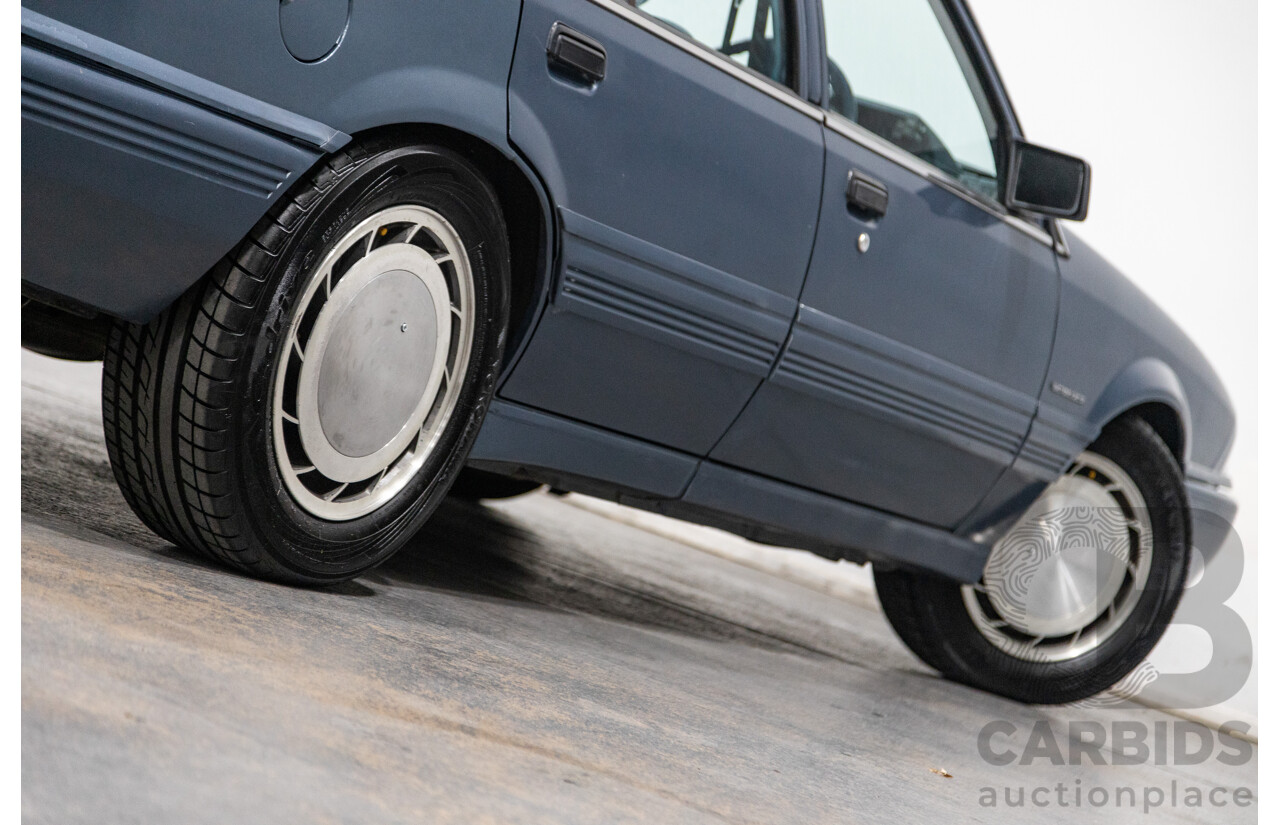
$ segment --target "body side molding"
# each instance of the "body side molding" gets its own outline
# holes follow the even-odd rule
[[[210,81],[105,39],[57,21],[23,7],[21,21],[22,37],[75,56],[88,63],[96,64],[200,106],[211,109],[290,139],[310,145],[323,152],[336,150],[350,141],[349,136],[324,124]]]

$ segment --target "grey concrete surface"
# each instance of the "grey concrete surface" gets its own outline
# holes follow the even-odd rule
[[[70,365],[24,353],[22,384],[22,775],[24,820],[43,823],[606,822],[1062,822],[1136,819],[1146,787],[1178,788],[1179,805],[1152,811],[1153,822],[1256,821],[1256,807],[1186,807],[1186,788],[1257,788],[1256,757],[1234,768],[1212,758],[1200,765],[1055,765],[1047,758],[1001,768],[980,758],[977,737],[988,721],[1010,720],[1017,753],[1036,720],[1046,720],[1065,752],[1070,722],[1126,720],[1172,727],[1172,718],[1149,709],[1028,708],[938,679],[902,648],[873,604],[842,600],[539,494],[494,507],[448,503],[396,559],[372,575],[326,590],[295,589],[249,580],[156,539],[133,517],[114,486],[98,423],[97,365]],[[1074,806],[1074,791],[1135,787],[1139,808]],[[1023,807],[1008,806],[1004,789],[1025,789]],[[984,787],[1001,795],[996,808],[981,805]]]

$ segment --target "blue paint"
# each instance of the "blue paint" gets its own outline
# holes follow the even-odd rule
[[[238,5],[149,0],[102,4],[23,0],[23,280],[86,306],[139,322],[154,316],[226,255],[279,196],[330,153],[371,128],[442,126],[494,149],[535,187],[546,231],[534,295],[471,462],[828,556],[906,565],[974,581],[993,541],[1111,420],[1140,404],[1161,404],[1176,420],[1198,548],[1211,556],[1235,513],[1220,473],[1233,436],[1234,416],[1220,381],[1191,341],[1132,284],[1081,241],[1068,236],[1069,258],[1037,217],[1010,214],[821,110],[828,74],[818,0],[796,2],[794,89],[760,80],[612,0],[388,0],[378,3],[319,0]],[[548,63],[547,34],[557,21],[581,32],[608,52],[604,80],[587,82]],[[953,3],[951,13],[981,75],[1006,140],[1023,135],[964,4]],[[854,170],[884,184],[890,203],[883,217],[860,213],[846,204],[847,176]]]

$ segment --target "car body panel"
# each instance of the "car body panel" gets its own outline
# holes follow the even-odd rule
[[[85,37],[43,25],[45,38],[22,45],[23,173],[23,278],[30,284],[124,318],[144,322],[173,301],[222,257],[261,217],[266,208],[324,154],[324,147],[344,143],[347,136],[289,113],[254,105],[230,90],[191,79],[201,96],[197,99],[148,84],[143,77],[177,86],[187,80],[181,73],[160,71],[143,56],[121,49],[111,50],[112,65],[82,62],[60,47],[72,43],[85,47]],[[126,66],[139,66],[139,74],[121,76]],[[76,242],[68,243],[69,226],[76,228]]]
[[[511,78],[511,140],[544,175],[563,227],[561,255],[549,305],[521,358],[500,391],[500,397],[701,456],[707,453],[732,422],[774,363],[794,316],[817,221],[823,162],[822,129],[816,120],[615,13],[621,7],[574,0],[526,0]],[[553,25],[568,26],[600,44],[608,55],[605,80],[591,83],[568,77],[549,65],[546,42]]]
[[[536,290],[471,462],[825,555],[924,569],[965,581],[977,580],[989,547],[1110,420],[1142,405],[1160,404],[1178,425],[1170,440],[1185,468],[1196,546],[1208,557],[1226,540],[1234,510],[1222,472],[1235,425],[1227,394],[1202,355],[1168,318],[1086,244],[929,179],[926,169],[854,129],[832,130],[819,106],[827,80],[818,0],[798,1],[799,82],[794,93],[761,79],[610,0],[446,0],[352,5],[340,48],[312,62],[300,62],[284,46],[278,3],[205,4],[131,0],[106,6],[61,0],[24,0],[23,279],[62,300],[137,321],[147,320],[230,250],[274,200],[329,152],[373,128],[442,127],[489,146],[513,163],[536,189],[545,233]],[[548,72],[545,34],[556,21],[577,23],[608,46],[608,74],[597,89],[576,88]],[[844,208],[842,178],[851,164],[891,183],[891,219],[858,227]],[[948,4],[1012,134],[1021,132],[963,2]],[[951,254],[969,283],[930,262]],[[848,243],[864,230],[873,244],[861,259]],[[303,51],[321,49],[323,32],[303,31]],[[927,226],[952,228],[941,241]]]
[[[1078,237],[1069,237],[1071,256],[1060,264],[1063,275],[1062,316],[1049,378],[1041,403],[1088,422],[1096,430],[1123,411],[1149,400],[1172,406],[1184,427],[1184,451],[1177,457],[1191,470],[1195,466],[1220,471],[1232,442],[1234,415],[1221,381],[1199,349],[1171,319],[1118,270]],[[1054,384],[1065,385],[1084,397],[1082,405],[1053,391]]]
[[[191,4],[141,0],[106,5],[50,0],[28,0],[22,10],[24,45],[24,105],[61,111],[58,128],[24,116],[24,280],[44,290],[129,320],[146,321],[204,274],[247,233],[275,200],[327,152],[344,145],[350,134],[387,124],[442,123],[477,136],[515,156],[506,140],[506,83],[520,10],[519,0],[495,0],[477,6],[464,0],[441,0],[428,21],[411,0],[353,7],[353,18],[339,50],[321,63],[301,63],[284,48],[277,3]],[[222,186],[226,174],[213,181],[172,165],[173,154],[224,158],[239,168],[261,157],[270,168],[249,193]],[[77,117],[100,124],[89,132],[66,130],[70,109],[30,97],[38,83],[86,102]],[[141,133],[169,148],[166,154],[120,148],[122,137]],[[92,230],[73,250],[55,242],[68,220]],[[80,85],[49,77],[50,70],[62,78],[87,73]],[[65,68],[52,70],[44,54]]]
[[[1052,345],[1058,295],[1056,262],[1050,246],[912,170],[830,129],[821,221],[796,323],[776,370],[710,457],[719,461],[949,529],[969,513],[1017,454],[1034,416]],[[886,214],[868,218],[848,208],[845,189],[854,170],[885,185],[889,194]],[[860,253],[859,236],[870,244]]]
[[[24,0],[24,16],[32,11],[203,79],[349,134],[393,123],[442,123],[475,135],[498,147],[506,146],[506,88],[521,7],[521,0],[435,0],[426,7],[417,0],[382,0],[376,3],[351,3],[351,19],[339,49],[320,62],[303,63],[292,56],[284,44],[278,2],[173,2],[169,0],[122,0],[108,4],[61,0]]]
[[[1214,556],[1226,538],[1216,523],[1234,518],[1235,505],[1225,491],[1230,482],[1221,472],[1234,437],[1234,413],[1223,384],[1198,348],[1145,294],[1082,240],[1068,234],[1069,256],[1060,256],[1061,303],[1053,353],[1035,421],[1018,458],[960,530],[973,535],[998,534],[1012,522],[1044,485],[1058,477],[1064,465],[1096,439],[1106,424],[1129,411],[1154,403],[1172,412],[1182,436],[1168,445],[1187,476],[1188,497],[1194,507],[1207,512],[1195,544],[1207,558]],[[1200,516],[1193,512],[1193,530]]]
[[[548,482],[563,489],[582,489],[589,484],[591,490],[612,498],[622,495],[655,499],[676,498],[686,489],[698,466],[698,460],[689,455],[497,398],[491,404],[483,426],[470,455],[469,464],[509,475],[520,474]]]
[[[1234,532],[1232,524],[1238,511],[1238,504],[1221,486],[1190,479],[1186,485],[1191,518],[1191,534],[1193,547],[1200,555],[1203,563],[1210,563],[1233,538],[1238,542],[1240,538]]]
[[[875,509],[708,461],[698,461],[687,455],[621,434],[564,419],[499,399],[495,401],[473,448],[469,464],[478,468],[540,480],[557,488],[577,491],[704,525],[721,528],[763,543],[806,549],[829,558],[919,567],[962,581],[979,580],[990,545],[942,529],[891,516]]]

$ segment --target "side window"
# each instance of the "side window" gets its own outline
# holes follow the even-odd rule
[[[998,197],[996,150],[999,127],[976,73],[940,0],[825,0],[824,11],[828,60],[830,109],[925,161],[975,191],[994,199]]]
[[[792,86],[793,52],[790,41],[791,0],[633,0],[622,0],[671,30],[722,54],[742,65],[784,86]]]

